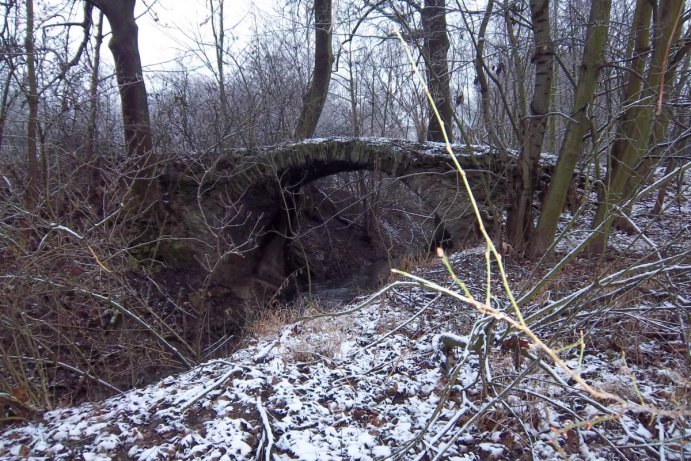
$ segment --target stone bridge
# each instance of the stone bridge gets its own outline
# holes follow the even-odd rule
[[[429,237],[432,242],[460,247],[465,239],[477,237],[477,224],[461,179],[443,145],[436,143],[417,143],[384,139],[338,139],[308,139],[302,142],[254,149],[235,150],[220,156],[207,155],[191,159],[187,163],[175,162],[161,178],[169,214],[171,241],[161,249],[161,256],[169,267],[199,265],[217,291],[230,292],[242,299],[253,297],[260,291],[271,292],[283,284],[289,272],[287,248],[293,235],[291,220],[303,187],[321,178],[344,172],[363,170],[380,172],[401,181],[428,206],[420,213],[435,221],[436,231]],[[453,152],[466,173],[489,229],[495,225],[489,204],[502,196],[506,163],[486,147],[473,147],[472,151],[456,145]]]

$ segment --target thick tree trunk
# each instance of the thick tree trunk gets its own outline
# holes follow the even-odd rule
[[[629,143],[628,135],[631,131],[636,109],[635,101],[640,99],[644,81],[641,77],[644,73],[645,66],[650,48],[650,23],[653,9],[650,0],[637,0],[628,47],[628,54],[630,58],[630,66],[624,94],[624,105],[625,109],[610,154],[612,161],[612,172],[616,172],[620,166],[620,162]]]
[[[313,136],[327,97],[331,75],[331,69],[333,61],[332,42],[332,0],[314,0],[315,32],[315,61],[311,81],[303,100],[303,107],[293,136],[297,139],[303,139]]]
[[[643,184],[649,181],[654,171],[656,165],[660,163],[662,157],[666,156],[665,151],[671,150],[672,146],[663,142],[668,135],[668,130],[672,117],[673,107],[660,106],[656,114],[655,122],[652,129],[650,144],[652,148],[646,158],[639,164],[629,180],[626,190],[630,192],[635,191]],[[687,89],[688,71],[689,62],[686,56],[689,50],[689,46],[680,46],[669,61],[664,70],[664,82],[661,86],[663,96],[669,100],[676,100],[682,96],[682,92]],[[671,38],[673,42],[677,43],[682,27],[678,27],[676,35]],[[625,211],[630,212],[633,206],[633,202],[629,202]],[[676,79],[678,74],[681,79]],[[617,222],[617,227],[622,223]]]
[[[111,27],[112,35],[109,46],[113,55],[122,108],[124,135],[127,151],[130,156],[148,156],[153,148],[151,135],[147,95],[138,47],[138,28],[135,20],[134,11],[136,0],[88,0],[103,12],[107,18]]]
[[[535,256],[542,256],[552,244],[560,217],[578,160],[582,151],[584,135],[588,128],[587,109],[593,100],[603,59],[603,53],[608,35],[608,26],[611,8],[611,0],[594,1],[591,6],[588,30],[584,48],[579,78],[575,93],[573,109],[559,155],[558,161],[543,203],[542,211],[531,247],[531,253]]]
[[[621,159],[624,155],[630,141],[627,137],[633,128],[637,103],[640,99],[644,84],[643,78],[645,67],[650,51],[650,23],[653,13],[653,3],[646,0],[637,0],[627,50],[627,56],[630,56],[630,70],[626,84],[624,94],[623,114],[618,129],[610,154],[611,178],[619,168]],[[599,201],[605,202],[607,189],[602,187],[598,189]],[[628,221],[621,220],[620,224],[629,226]]]
[[[689,138],[683,138],[679,132],[678,136],[682,139],[671,153],[659,153],[666,157],[666,164],[665,175],[671,173],[676,167],[678,163],[675,154],[683,151],[688,148],[689,142]],[[675,97],[679,97],[681,89],[686,88],[687,81],[689,74],[689,56],[687,55],[684,59],[683,67],[681,68],[679,73],[681,77],[676,83]],[[655,205],[652,211],[653,215],[658,215],[662,214],[666,194],[668,186],[671,181],[661,185],[658,191]],[[663,113],[665,124],[668,125],[670,120],[670,109]],[[687,127],[691,125],[691,116],[687,116],[685,124],[683,123],[679,124],[680,131],[684,125]],[[666,78],[666,85],[673,86],[669,83],[674,79]],[[662,135],[656,138],[662,140]],[[659,129],[662,133],[662,128]]]
[[[670,45],[679,34],[684,3],[682,0],[663,0],[658,7],[653,30],[653,51],[644,86],[637,104],[631,106],[620,129],[620,134],[611,154],[611,163],[606,183],[606,189],[600,201],[592,226],[594,228],[605,222],[604,230],[590,243],[589,251],[595,254],[605,252],[611,227],[610,215],[615,205],[619,205],[635,191],[626,191],[637,166],[649,150],[653,124],[655,120],[655,106],[660,96],[659,92],[667,61]],[[629,78],[638,78],[632,74]]]
[[[549,0],[531,0],[530,5],[535,47],[535,53],[533,59],[535,66],[535,79],[533,97],[530,105],[531,115],[523,123],[521,152],[513,179],[512,196],[507,228],[509,241],[517,248],[524,248],[526,243],[531,237],[533,226],[532,204],[537,178],[538,163],[545,135],[547,118],[549,109],[554,60],[549,18]]]
[[[123,122],[124,139],[128,157],[138,171],[130,187],[130,196],[127,202],[134,211],[145,208],[158,199],[158,188],[154,176],[155,160],[153,156],[153,146],[146,89],[138,46],[138,29],[135,18],[134,11],[136,0],[87,0],[106,15],[111,28],[111,38],[108,44],[114,59],[117,82],[119,89]]]
[[[447,55],[450,46],[447,31],[445,0],[425,0],[424,7],[421,12],[421,19],[424,36],[424,49],[427,56],[427,78],[429,90],[446,132],[449,141],[453,143],[453,132],[452,127],[453,111],[451,103],[450,84],[450,77],[448,69]],[[430,117],[427,132],[427,141],[445,142],[441,126],[432,108],[430,108]]]

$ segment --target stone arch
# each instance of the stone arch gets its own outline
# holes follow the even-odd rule
[[[339,139],[312,140],[258,149],[236,150],[220,156],[203,156],[164,175],[162,179],[168,186],[168,199],[182,221],[214,221],[211,225],[228,233],[230,243],[240,245],[245,238],[254,239],[253,246],[243,253],[224,255],[214,265],[216,283],[228,286],[233,291],[243,291],[241,298],[262,297],[258,292],[276,289],[286,274],[281,269],[281,259],[285,257],[285,245],[290,236],[284,220],[280,197],[284,190],[293,191],[320,178],[344,172],[362,170],[381,171],[394,178],[398,178],[427,203],[438,230],[435,244],[447,239],[457,245],[475,229],[475,220],[465,190],[444,146],[436,143],[418,143],[377,139]],[[471,152],[455,147],[454,153],[461,166],[467,170],[469,179],[479,203],[496,198],[502,190],[489,191],[480,185],[491,174],[499,174],[504,167],[487,148]],[[224,228],[221,224],[230,210],[239,216]],[[203,235],[203,230],[196,230],[195,235]],[[216,239],[220,231],[211,232]],[[198,210],[204,215],[201,219]]]
[[[418,143],[390,140],[337,138],[339,139],[312,140],[270,148],[238,151],[229,156],[235,160],[229,162],[223,161],[220,165],[232,165],[235,172],[229,177],[235,194],[241,194],[250,187],[274,182],[280,187],[298,187],[320,178],[343,172],[362,170],[379,170],[391,176],[400,178],[428,204],[453,240],[458,240],[468,233],[474,219],[466,192],[461,183],[460,177],[442,144],[434,143]],[[504,167],[486,147],[470,152],[465,148],[456,146],[453,151],[459,163],[466,170],[476,198],[480,204],[493,199],[504,191],[493,191],[491,197],[481,186],[482,181],[491,182],[491,174],[501,174]]]

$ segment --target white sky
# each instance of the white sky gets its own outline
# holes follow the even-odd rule
[[[156,71],[172,67],[176,58],[197,47],[196,41],[205,40],[208,44],[212,40],[211,25],[209,21],[210,13],[208,0],[138,0],[136,10],[139,29],[139,46],[143,66],[149,71]],[[250,32],[251,14],[255,14],[260,17],[273,16],[272,0],[249,1],[245,0],[225,0],[225,19],[226,39],[234,38],[240,41]],[[189,57],[182,62],[189,65],[195,65],[193,58]]]

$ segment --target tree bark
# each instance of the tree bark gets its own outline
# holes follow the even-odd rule
[[[101,11],[98,21],[94,49],[94,53],[90,83],[90,94],[86,144],[85,151],[85,157],[87,161],[91,161],[94,155],[94,149],[96,141],[96,122],[98,107],[98,93],[101,47],[103,40],[103,14]]]
[[[136,0],[87,0],[101,11],[107,18],[111,27],[111,36],[109,47],[113,55],[122,111],[124,138],[127,154],[138,170],[136,177],[131,186],[131,192],[141,202],[137,207],[142,208],[156,200],[158,193],[154,173],[153,145],[151,132],[147,94],[138,46],[138,27],[136,23],[134,12]]]
[[[311,81],[307,91],[303,98],[303,107],[294,134],[295,139],[303,139],[313,136],[315,131],[328,94],[329,85],[331,77],[331,69],[333,61],[332,42],[332,0],[315,0],[313,5],[315,21],[315,61]]]
[[[611,0],[601,0],[592,3],[587,34],[583,54],[578,83],[576,89],[573,108],[561,147],[557,164],[544,200],[542,210],[530,251],[533,256],[542,256],[553,242],[560,216],[563,209],[576,166],[582,152],[584,136],[588,128],[587,110],[594,97],[603,60],[603,54],[608,35],[608,26],[611,8]]]
[[[512,9],[507,7],[503,10],[504,21],[506,28],[507,38],[509,42],[511,61],[513,65],[512,67],[515,74],[513,81],[514,88],[513,93],[515,100],[515,108],[513,117],[520,121],[524,120],[527,114],[528,106],[525,86],[528,82],[525,75],[527,66],[525,65],[524,58],[527,54],[522,52],[515,30],[516,16]]]
[[[348,69],[348,86],[350,102],[351,116],[351,121],[353,128],[353,136],[357,138],[360,136],[360,121],[358,115],[358,91],[355,74],[353,70],[354,65],[353,61],[352,50],[349,50],[348,63],[347,61]]]
[[[34,33],[34,11],[33,0],[26,0],[26,18],[27,22],[26,27],[25,44],[27,64],[27,74],[28,84],[27,101],[29,110],[27,128],[27,158],[28,174],[27,189],[25,198],[27,209],[35,208],[38,197],[41,178],[37,156],[38,136],[38,86],[35,66]]]
[[[6,78],[2,85],[2,95],[0,98],[0,151],[4,143],[4,132],[7,116],[11,102],[10,96],[10,92],[15,70],[17,66],[14,60],[9,56],[5,56],[2,61],[4,66],[6,66]],[[6,18],[9,18],[13,8],[19,8],[19,6],[9,3],[4,3],[4,14]],[[3,44],[6,39],[0,35]]]
[[[678,164],[675,153],[686,149],[689,144],[688,137],[680,142],[678,147],[672,151],[671,155],[666,155],[666,164],[665,175],[669,174],[675,169]],[[668,186],[671,181],[661,185],[658,191],[655,205],[651,214],[658,215],[662,214],[665,199]],[[681,89],[686,88],[687,81],[689,74],[689,58],[687,54],[684,60],[683,66],[679,73],[682,77],[676,84],[676,97],[679,97]],[[670,114],[667,112],[663,114],[667,125],[670,119]],[[687,116],[685,126],[691,126],[691,116]],[[666,79],[666,85],[670,85],[671,79]]]
[[[592,226],[594,228],[605,222],[604,229],[591,243],[588,249],[591,253],[598,254],[605,251],[611,227],[610,215],[614,206],[618,205],[634,192],[626,190],[637,166],[649,150],[656,105],[664,73],[670,45],[679,34],[684,3],[683,0],[662,0],[658,6],[653,28],[653,50],[644,86],[637,104],[631,105],[626,117],[620,128],[618,139],[610,155],[610,166],[606,183],[606,189],[600,201]],[[631,73],[630,79],[637,77]]]
[[[219,87],[219,102],[221,107],[221,111],[223,119],[223,127],[222,132],[227,131],[230,124],[230,118],[226,93],[223,55],[225,44],[224,19],[224,0],[219,0],[218,5],[218,28],[214,19],[214,4],[213,0],[209,0],[209,6],[212,14],[211,23],[215,44],[216,63],[218,76],[217,76]]]
[[[535,46],[535,52],[533,58],[535,65],[535,79],[533,97],[530,105],[531,115],[523,122],[521,154],[514,174],[512,192],[512,202],[510,207],[507,228],[509,240],[516,249],[523,248],[531,236],[533,228],[532,204],[537,178],[538,163],[545,135],[547,118],[549,109],[554,57],[553,45],[551,37],[549,17],[549,0],[530,0],[531,16]]]
[[[424,7],[421,12],[421,19],[424,37],[424,49],[427,56],[427,77],[428,87],[449,141],[453,143],[453,132],[451,122],[453,118],[450,90],[450,80],[447,57],[449,46],[449,39],[447,33],[447,27],[445,5],[445,0],[425,0]],[[432,108],[430,108],[430,117],[427,132],[427,141],[445,142],[441,126]]]
[[[109,47],[113,55],[122,108],[124,135],[128,155],[133,157],[142,155],[149,156],[153,148],[150,126],[149,112],[146,89],[138,46],[138,27],[135,20],[134,11],[136,0],[87,0],[104,13],[110,23],[112,36],[109,42]]]
[[[626,188],[627,191],[635,191],[642,185],[649,181],[657,164],[661,162],[661,157],[665,156],[665,151],[673,147],[663,142],[668,135],[668,130],[672,117],[673,108],[661,106],[656,111],[655,123],[653,124],[650,142],[651,149],[647,156],[640,162],[632,175]],[[663,83],[659,86],[663,95],[669,100],[675,100],[681,97],[683,91],[687,89],[688,71],[689,61],[685,59],[689,49],[689,45],[678,47],[673,57],[664,67]],[[678,27],[676,34],[672,38],[672,42],[677,42],[682,28]],[[630,200],[625,211],[630,212],[634,204]],[[617,222],[617,227],[622,223]],[[681,77],[677,80],[677,74]]]
[[[10,67],[8,70],[8,74],[6,79],[3,85],[2,91],[2,95],[0,98],[0,151],[4,143],[4,132],[5,124],[10,105],[10,92],[14,71],[14,67]]]
[[[635,118],[636,106],[635,101],[640,99],[644,81],[642,77],[650,48],[650,23],[653,11],[652,4],[649,0],[637,0],[628,47],[628,53],[631,63],[626,84],[624,96],[624,112],[610,155],[613,160],[612,165],[612,172],[616,172],[619,168],[621,159],[624,155],[630,140],[628,136],[632,129],[632,125]]]

